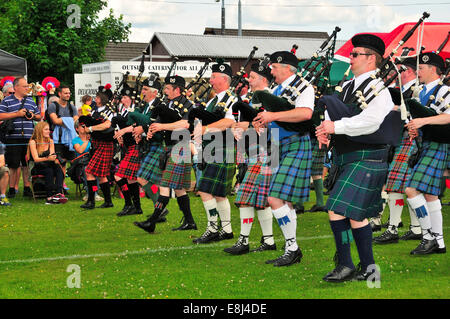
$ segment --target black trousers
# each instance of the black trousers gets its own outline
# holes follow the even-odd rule
[[[63,185],[64,175],[61,167],[53,162],[46,162],[42,163],[36,163],[32,170],[31,175],[44,175],[45,181],[45,188],[47,193],[47,197],[51,196],[58,193],[63,193]]]

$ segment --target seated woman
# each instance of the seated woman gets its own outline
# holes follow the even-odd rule
[[[32,175],[43,175],[45,178],[45,184],[47,195],[47,199],[46,204],[52,204],[65,203],[68,199],[63,194],[63,181],[64,177],[63,172],[56,155],[53,141],[50,137],[50,130],[48,122],[40,122],[35,125],[34,131],[30,140],[27,155],[28,159],[34,162],[34,166],[31,172]]]

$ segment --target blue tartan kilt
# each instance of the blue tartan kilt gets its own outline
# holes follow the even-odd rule
[[[339,173],[335,185],[331,190],[326,205],[327,210],[333,211],[335,213],[357,221],[362,221],[367,218],[376,217],[382,209],[382,205],[381,192],[387,176],[388,168],[386,160],[387,154],[387,150],[365,150],[353,152],[333,157],[333,161],[339,166]]]
[[[160,156],[164,153],[164,149],[162,145],[152,145],[149,151],[143,161],[137,173],[137,177],[145,180],[153,184],[159,185],[161,181],[162,171],[159,166],[159,160]]]
[[[310,183],[312,159],[312,152],[309,134],[301,136],[297,134],[290,137],[280,140],[279,155],[279,164],[278,168],[274,170],[269,191],[269,197],[274,197],[292,203],[305,202],[309,200]]]
[[[444,172],[448,165],[448,144],[437,143],[437,142],[424,141],[422,144],[422,152],[417,164],[412,170],[411,177],[407,185],[407,186],[415,189],[423,193],[438,196],[440,195],[440,187]]]

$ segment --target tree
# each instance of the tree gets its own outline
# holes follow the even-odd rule
[[[55,76],[63,83],[73,85],[74,73],[82,73],[82,64],[98,62],[104,60],[105,48],[109,41],[118,42],[127,40],[130,33],[131,24],[124,24],[122,15],[116,18],[111,8],[107,17],[101,20],[97,14],[107,6],[107,1],[95,0],[24,0],[18,1],[2,0],[0,6],[0,48],[27,59],[28,73],[29,82],[41,81],[45,76]]]

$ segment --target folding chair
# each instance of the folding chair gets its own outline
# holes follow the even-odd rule
[[[29,174],[29,180],[31,185],[31,189],[33,197],[33,198],[36,202],[36,198],[43,198],[47,197],[47,194],[45,186],[46,185],[45,180],[45,176],[43,175],[38,174],[34,174],[33,175],[32,170],[34,166],[34,161],[30,160],[27,159],[27,166]]]

